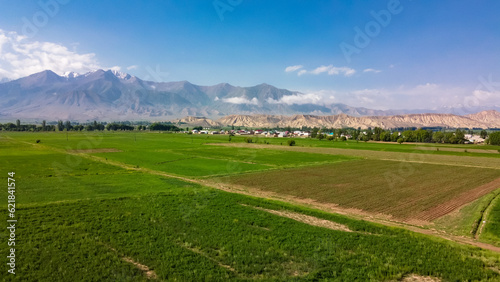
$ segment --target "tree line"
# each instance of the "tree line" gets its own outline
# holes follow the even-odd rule
[[[441,131],[436,131],[429,129],[408,129],[401,131],[397,131],[385,130],[379,127],[375,127],[372,131],[371,127],[362,131],[361,128],[355,129],[325,129],[313,128],[311,131],[311,138],[334,140],[347,140],[349,135],[351,139],[361,141],[373,141],[396,142],[400,143],[407,142],[434,143],[463,144],[468,141],[465,137],[466,134],[474,134],[474,132],[469,130],[468,132],[464,130],[458,129],[454,131],[445,132]],[[500,145],[500,136],[499,138],[500,132],[497,132],[489,134],[486,130],[482,130],[478,133],[481,138],[486,139],[486,143],[494,145]]]
[[[149,125],[138,124],[136,127],[129,122],[125,122],[99,123],[96,121],[84,124],[73,124],[69,121],[63,122],[61,119],[54,124],[49,124],[44,120],[41,125],[33,124],[21,124],[20,120],[18,119],[15,124],[11,123],[0,124],[0,130],[9,131],[32,131],[30,132],[41,131],[104,131],[102,130],[115,131],[119,130],[122,131],[143,130],[166,131],[181,131],[182,129],[170,123],[153,123]]]

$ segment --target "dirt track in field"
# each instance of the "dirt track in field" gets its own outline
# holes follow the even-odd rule
[[[500,188],[500,178],[493,181],[480,186],[473,189],[465,192],[459,195],[455,198],[451,200],[434,207],[428,210],[422,212],[412,217],[411,219],[426,221],[432,221],[453,211],[499,188]]]
[[[107,248],[119,255],[122,260],[128,263],[132,264],[137,268],[143,272],[147,279],[157,279],[158,277],[155,271],[151,269],[147,266],[140,263],[129,257],[123,256],[121,256],[117,250],[110,246],[104,243],[98,242],[103,245]]]
[[[293,212],[282,210],[281,211],[262,208],[260,207],[250,206],[243,204],[240,205],[249,207],[263,211],[283,217],[289,218],[309,225],[327,228],[328,229],[349,232],[354,232],[346,226],[338,223],[323,219],[311,216]]]

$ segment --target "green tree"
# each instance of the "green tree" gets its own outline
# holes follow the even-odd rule
[[[381,140],[381,136],[384,131],[383,129],[379,127],[375,127],[374,130],[373,137],[372,135],[372,140],[376,141],[380,141]]]
[[[435,132],[432,136],[432,141],[436,143],[443,143],[445,135],[444,133],[439,131],[440,132]]]
[[[488,135],[487,131],[486,130],[482,130],[480,133],[480,137],[484,139],[486,139]]]
[[[311,138],[316,138],[318,134],[319,128],[315,127],[314,127],[311,132]]]
[[[58,120],[57,125],[57,130],[59,131],[63,131],[64,127],[63,121],[62,120]]]
[[[21,126],[20,121],[18,118],[16,121],[16,125],[17,131],[21,131]]]
[[[463,143],[467,140],[465,140],[465,135],[464,131],[462,131],[459,129],[457,129],[455,133],[455,141],[456,143],[454,144],[465,144]]]
[[[500,145],[500,132],[496,132],[489,134],[488,143],[491,145]]]
[[[72,129],[71,122],[70,121],[66,121],[65,126],[66,130],[68,131]]]

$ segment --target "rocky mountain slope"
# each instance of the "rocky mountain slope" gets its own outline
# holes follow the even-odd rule
[[[283,128],[288,126],[298,128],[305,126],[310,127],[317,127],[338,128],[349,127],[356,128],[360,127],[364,129],[371,127],[391,128],[408,127],[438,127],[461,128],[500,128],[500,112],[494,111],[484,111],[476,114],[465,116],[461,116],[449,114],[418,114],[383,116],[377,116],[355,117],[343,114],[328,116],[304,115],[294,115],[290,116],[280,115],[230,115],[219,119],[215,121],[204,118],[186,118],[177,121],[184,124],[200,126],[210,125],[211,126],[238,126],[258,128],[268,127],[273,128],[278,126]]]

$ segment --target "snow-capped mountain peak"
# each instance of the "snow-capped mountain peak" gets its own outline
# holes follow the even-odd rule
[[[75,72],[69,71],[70,72],[65,72],[62,76],[62,77],[71,78],[75,78],[81,75],[81,74]]]
[[[114,75],[118,78],[123,80],[127,80],[131,78],[132,76],[126,73],[120,72],[121,71],[111,70]]]

